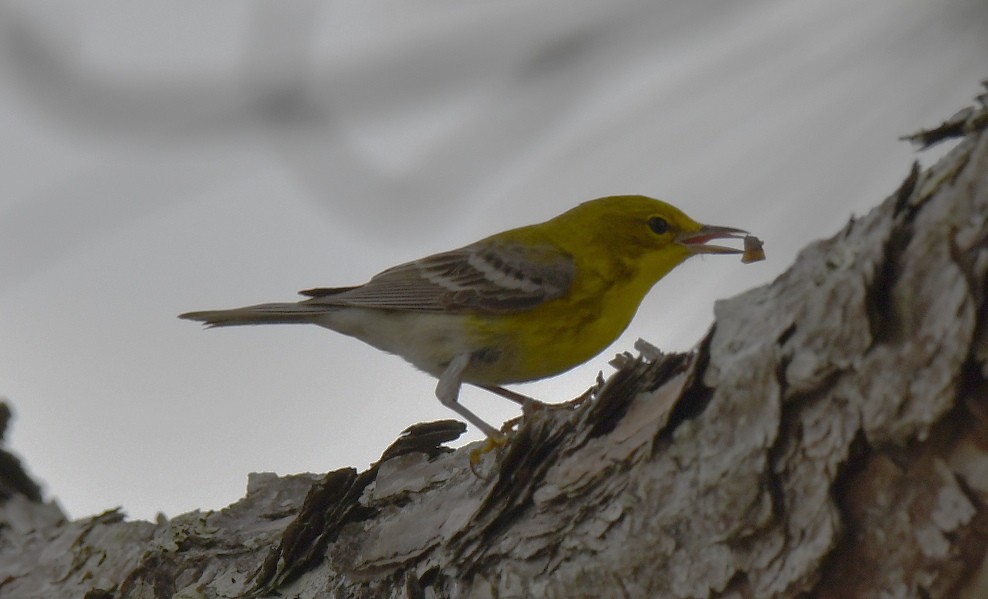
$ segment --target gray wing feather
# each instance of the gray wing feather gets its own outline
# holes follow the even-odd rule
[[[351,288],[327,290],[325,294],[316,294],[321,290],[312,290],[305,293],[316,296],[301,304],[333,306],[350,306],[428,312],[468,312],[509,313],[528,309],[561,296],[570,288],[575,274],[572,257],[550,245],[534,247],[488,240],[400,265],[381,272],[364,285]]]

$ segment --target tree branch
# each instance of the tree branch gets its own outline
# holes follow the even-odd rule
[[[157,523],[125,522],[117,511],[70,523],[31,494],[12,492],[0,506],[0,597],[235,597],[243,595],[301,597],[835,597],[988,597],[988,327],[988,108],[982,104],[915,138],[927,146],[943,134],[964,136],[957,148],[928,171],[914,168],[897,192],[863,218],[851,220],[837,236],[807,246],[790,269],[772,283],[716,304],[716,325],[692,354],[619,356],[617,372],[572,403],[546,408],[529,407],[505,450],[480,464],[488,479],[471,474],[467,447],[453,451],[440,446],[461,434],[463,425],[449,421],[412,426],[369,470],[342,469],[322,476],[251,475],[246,498],[218,512],[195,512]]]

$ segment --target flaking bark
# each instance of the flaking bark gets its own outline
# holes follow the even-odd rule
[[[951,153],[926,172],[915,167],[891,198],[829,239],[809,245],[777,281],[716,304],[716,324],[692,354],[663,355],[643,345],[641,356],[621,355],[616,372],[569,405],[528,409],[508,447],[479,465],[487,480],[470,473],[467,448],[445,449],[464,429],[450,420],[414,426],[367,471],[344,469],[322,475],[250,475],[247,497],[218,512],[196,512],[153,523],[126,521],[118,511],[70,522],[17,473],[0,476],[0,597],[392,597],[396,598],[617,597],[723,598],[854,597],[978,598],[988,596],[988,168],[988,110],[983,103],[912,139],[925,146],[955,135],[963,138]]]

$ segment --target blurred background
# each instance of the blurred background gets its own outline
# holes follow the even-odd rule
[[[835,233],[851,216],[865,213],[894,190],[917,155],[899,136],[935,124],[971,102],[988,72],[988,4],[982,0],[820,0],[519,2],[389,1],[37,2],[0,0],[0,389],[16,410],[10,445],[70,515],[77,518],[119,505],[135,519],[225,506],[243,495],[248,471],[322,472],[349,465],[365,468],[407,425],[453,416],[434,399],[435,381],[395,357],[313,326],[205,330],[174,317],[178,312],[293,299],[298,288],[359,284],[387,266],[468,243],[503,229],[545,220],[587,198],[639,192],[673,202],[699,221],[746,228],[765,240],[768,261],[745,266],[734,258],[693,259],[657,286],[624,337],[594,361],[565,375],[518,389],[548,401],[564,401],[587,389],[615,352],[630,350],[637,336],[668,350],[688,350],[707,332],[714,301],[773,280],[806,243]],[[481,391],[467,388],[462,399],[485,418],[497,422],[518,415],[514,405]],[[929,165],[943,149],[919,155]]]

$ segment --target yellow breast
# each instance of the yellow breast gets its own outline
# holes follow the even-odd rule
[[[627,328],[645,295],[654,282],[636,277],[589,277],[586,283],[575,285],[568,296],[541,305],[531,310],[511,315],[471,316],[468,322],[468,328],[477,345],[487,348],[475,356],[464,378],[469,382],[498,385],[528,381],[556,375],[587,361],[605,349]]]

